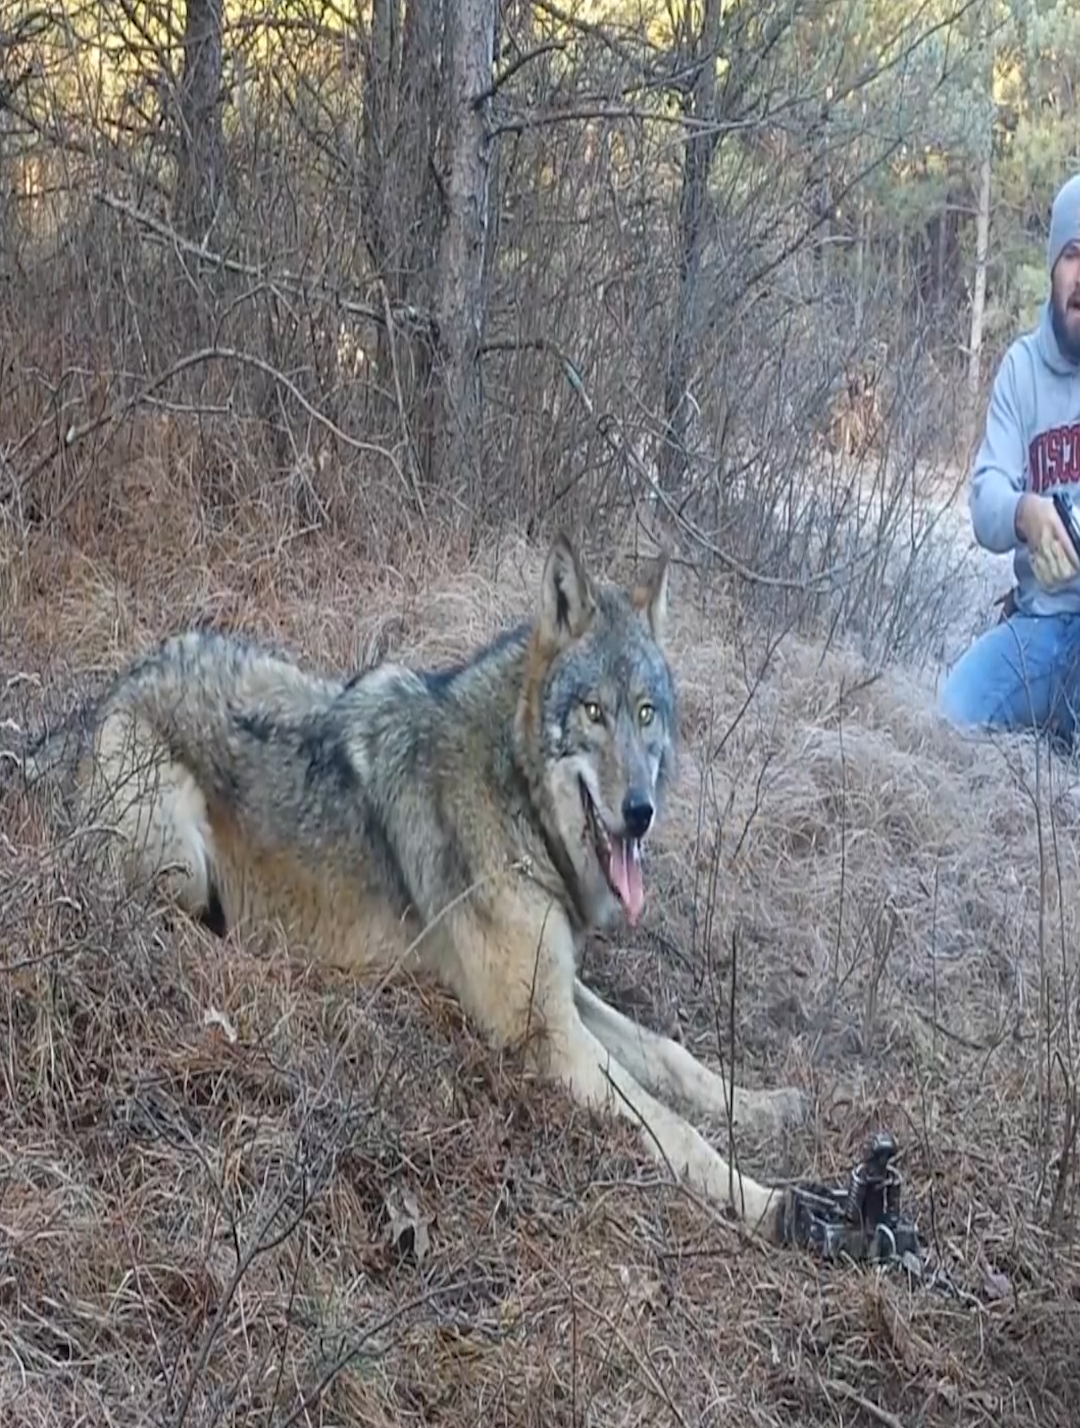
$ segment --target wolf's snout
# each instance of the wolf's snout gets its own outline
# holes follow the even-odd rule
[[[641,791],[631,790],[623,800],[622,811],[626,837],[636,841],[643,839],[647,833],[653,821],[654,809],[651,799]]]

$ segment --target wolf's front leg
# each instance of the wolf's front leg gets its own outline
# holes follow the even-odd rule
[[[647,1030],[612,1007],[575,978],[574,1001],[586,1027],[633,1077],[657,1096],[678,1099],[685,1107],[728,1121],[729,1095],[727,1080],[698,1061],[687,1049],[671,1039]],[[734,1129],[773,1134],[783,1126],[801,1124],[808,1114],[809,1102],[804,1093],[793,1087],[758,1090],[735,1086],[730,1110]]]
[[[627,1118],[638,1124],[642,1140],[654,1159],[686,1179],[693,1188],[716,1202],[733,1207],[739,1216],[774,1242],[781,1240],[784,1191],[763,1185],[735,1170],[690,1124],[650,1094],[610,1052],[569,1005],[563,1019],[548,1015],[545,1070],[564,1085],[578,1103]]]

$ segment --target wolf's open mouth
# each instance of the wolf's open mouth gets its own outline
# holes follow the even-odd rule
[[[600,866],[609,885],[625,908],[632,925],[637,922],[644,905],[644,895],[639,840],[622,838],[608,830],[584,782],[579,779],[582,801],[586,817],[586,826],[591,835]]]

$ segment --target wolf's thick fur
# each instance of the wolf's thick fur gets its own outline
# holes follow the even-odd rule
[[[583,935],[625,914],[636,921],[643,899],[640,850],[672,774],[676,728],[675,692],[663,645],[668,584],[665,558],[645,584],[629,590],[594,583],[569,541],[559,536],[548,552],[535,619],[504,634],[459,668],[424,673],[386,662],[345,682],[315,676],[246,642],[205,631],[177,635],[126,668],[89,714],[74,746],[62,733],[44,739],[25,761],[31,779],[66,768],[81,818],[112,829],[107,843],[129,881],[146,874],[162,879],[182,906],[217,930],[277,919],[293,952],[357,971],[399,963],[429,972],[453,993],[491,1045],[523,1044],[537,1066],[585,1103],[638,1121],[645,1145],[700,1191],[735,1208],[773,1237],[780,1235],[782,1194],[735,1172],[698,1131],[659,1098],[759,1129],[801,1117],[804,1099],[795,1090],[734,1090],[730,1108],[725,1080],[672,1040],[647,1031],[605,1003],[575,976]]]

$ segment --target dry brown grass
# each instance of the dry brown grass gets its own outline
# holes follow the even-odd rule
[[[708,1424],[1063,1424],[1075,1422],[1080,1255],[1072,1238],[1074,1171],[1065,1110],[1073,1091],[1077,845],[1068,807],[1028,748],[946,738],[919,693],[899,679],[867,685],[854,661],[785,640],[746,704],[763,651],[743,648],[722,606],[677,578],[674,658],[682,689],[685,749],[677,798],[652,854],[649,911],[641,933],[590,948],[586,976],[645,1021],[680,1035],[706,1058],[732,1054],[748,1082],[798,1081],[819,1093],[816,1123],[787,1146],[741,1146],[740,1157],[764,1173],[842,1175],[869,1127],[888,1123],[903,1142],[908,1199],[954,1294],[764,1249],[653,1170],[626,1126],[600,1124],[483,1047],[450,1001],[432,989],[394,984],[374,994],[267,952],[216,941],[163,909],[120,904],[80,877],[74,847],[51,854],[37,809],[6,795],[0,849],[0,1335],[0,1420],[5,1424]],[[3,548],[2,674],[40,673],[43,686],[10,685],[0,716],[25,723],[150,639],[196,617],[283,639],[312,662],[343,663],[383,649],[440,660],[526,609],[542,553],[513,542],[465,566],[461,550],[432,548],[412,571],[355,566],[346,540],[286,536],[255,514],[212,521],[194,493],[162,502],[159,485],[134,468],[111,502],[68,513],[68,532]]]

